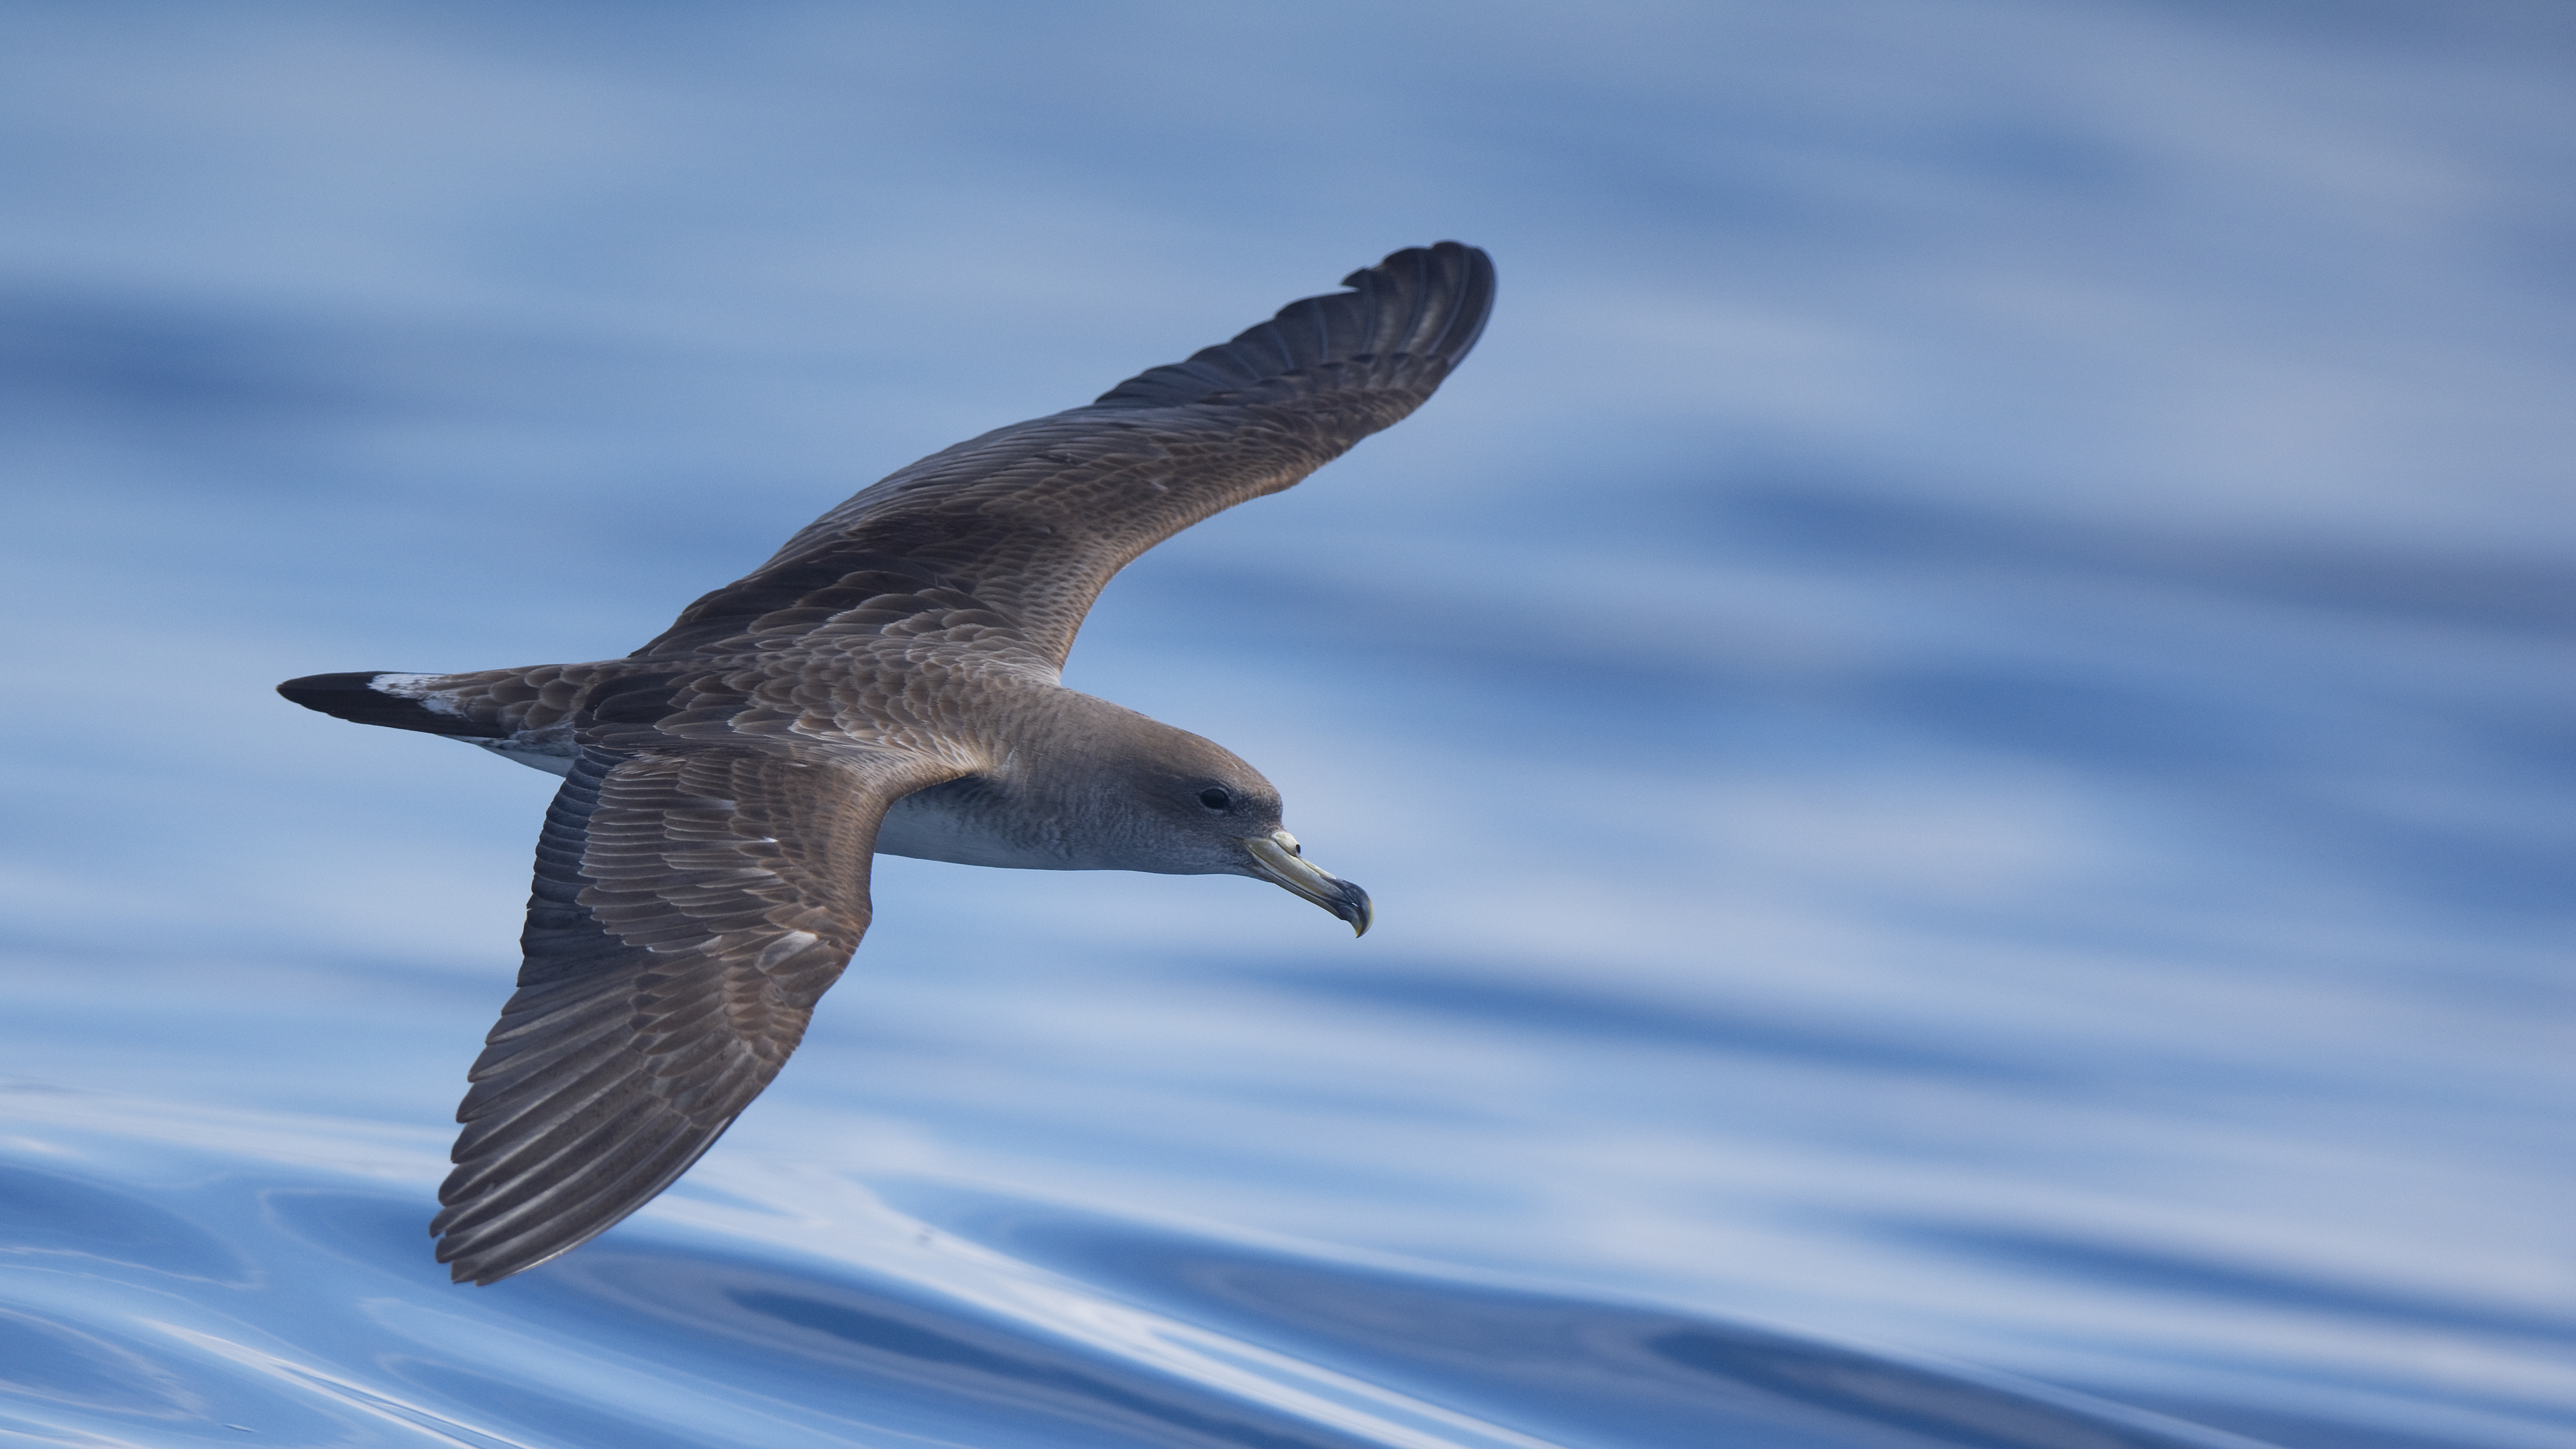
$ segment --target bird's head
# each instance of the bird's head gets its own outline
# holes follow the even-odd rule
[[[1367,892],[1307,862],[1296,839],[1283,828],[1281,794],[1258,770],[1211,740],[1119,709],[1077,742],[1088,761],[1088,787],[1074,813],[1099,866],[1171,874],[1237,874],[1267,880],[1321,907],[1364,934],[1374,915]]]

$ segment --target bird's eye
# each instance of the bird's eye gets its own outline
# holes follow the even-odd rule
[[[1210,810],[1222,812],[1230,809],[1233,803],[1233,798],[1228,791],[1220,787],[1211,787],[1200,792],[1198,798],[1203,805]]]

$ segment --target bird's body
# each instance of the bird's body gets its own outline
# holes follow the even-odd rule
[[[1475,341],[1492,301],[1492,270],[1482,252],[1448,242],[1399,254],[1222,345],[1132,379],[1090,405],[970,439],[891,476],[823,515],[750,576],[698,599],[664,634],[625,659],[440,675],[373,673],[310,676],[279,687],[289,699],[346,719],[446,735],[565,777],[541,833],[518,986],[474,1071],[436,1233],[459,1281],[493,1282],[577,1246],[642,1205],[683,1172],[776,1073],[866,929],[868,861],[876,851],[990,867],[1247,874],[1283,885],[1365,930],[1366,894],[1302,861],[1268,781],[1219,745],[1061,686],[1063,658],[1100,587],[1150,545],[1234,503],[1284,488],[1420,404]]]

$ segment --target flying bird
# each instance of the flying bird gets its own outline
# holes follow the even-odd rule
[[[1000,867],[1245,875],[1277,883],[1365,933],[1373,911],[1366,892],[1308,862],[1283,826],[1280,793],[1251,766],[1211,741],[1062,686],[1059,672],[1089,607],[1115,572],[1156,543],[1234,504],[1282,490],[1423,403],[1478,339],[1495,296],[1492,263],[1480,249],[1448,242],[1401,251],[1187,361],[1144,371],[1083,406],[982,434],[898,471],[824,514],[752,574],[696,599],[662,635],[623,659],[446,674],[317,674],[278,686],[288,700],[346,720],[447,736],[564,777],[540,832],[517,986],[474,1066],[432,1236],[455,1281],[490,1284],[572,1250],[646,1204],[694,1163],[779,1071],[867,929],[873,853]]]

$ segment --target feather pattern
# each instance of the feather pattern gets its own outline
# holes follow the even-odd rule
[[[893,798],[954,775],[917,758],[801,758],[798,751],[704,748],[629,755],[585,749],[551,806],[540,840],[519,985],[470,1074],[454,1161],[432,1231],[459,1281],[491,1282],[575,1247],[641,1206],[684,1171],[772,1079],[800,1040],[815,1003],[844,967],[868,924],[867,873],[878,821]]]
[[[838,624],[844,610],[892,620],[938,609],[950,629],[967,618],[1012,637],[1051,670],[1060,668],[1091,602],[1119,569],[1159,541],[1230,506],[1285,488],[1420,406],[1478,339],[1494,295],[1493,267],[1481,251],[1450,242],[1403,251],[1344,280],[1351,291],[1299,300],[1228,342],[1126,380],[1090,405],[994,431],[929,457],[863,491],[798,533],[762,569],[695,602],[640,657],[743,649],[747,637]]]

